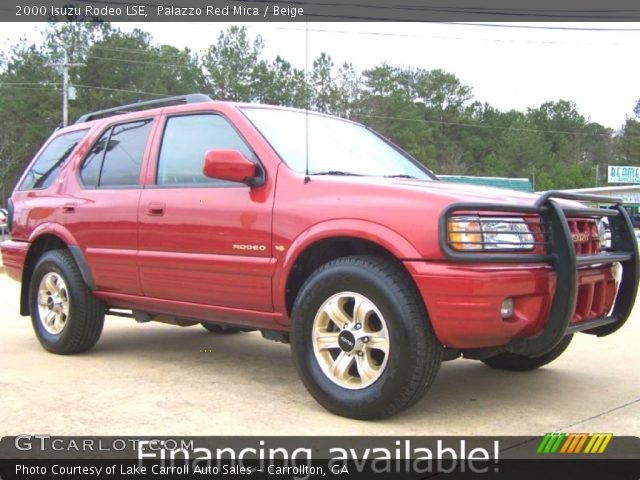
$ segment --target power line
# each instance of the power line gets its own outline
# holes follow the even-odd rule
[[[20,89],[21,90],[50,90],[52,86],[34,86],[4,85],[0,84],[0,88]],[[56,85],[52,85],[55,87],[60,87],[60,83]]]
[[[182,58],[185,56],[191,56],[192,52],[190,51],[182,51],[179,53],[173,53],[169,54],[161,52],[158,46],[150,46],[148,51],[142,48],[135,49],[133,48],[111,47],[106,47],[95,44],[90,46],[90,49],[97,49],[105,51],[140,54],[162,56],[171,58],[173,57],[178,58]]]
[[[436,120],[379,115],[358,113],[357,117],[373,118],[430,124],[434,124],[475,128],[494,130],[503,130],[518,131],[532,133],[553,133],[569,135],[594,136],[611,137],[608,133],[601,133],[579,132],[554,130],[505,126],[477,124]],[[172,95],[142,91],[75,84],[75,87],[80,88],[107,91],[119,92],[162,97],[168,97]],[[48,89],[48,87],[24,87],[16,86],[15,88],[38,90]],[[631,137],[635,138],[640,136],[626,135],[626,137]],[[0,84],[0,88],[4,87],[4,84]]]
[[[356,113],[355,117],[377,118],[382,119],[403,121],[419,123],[436,124],[474,128],[489,129],[504,130],[519,131],[533,133],[555,133],[568,135],[599,136],[611,138],[611,134],[603,133],[575,132],[568,131],[552,130],[506,126],[474,124],[459,122],[450,122],[438,120],[433,120],[414,118],[409,118],[389,116],[369,114]]]
[[[154,96],[163,97],[167,97],[171,96],[171,95],[134,90],[123,89],[104,87],[92,86],[86,85],[74,84],[75,87],[82,88],[100,90],[117,92],[132,93]]]
[[[62,84],[59,81],[58,83],[54,82],[0,82],[0,86],[52,86],[50,85],[58,86]]]
[[[549,45],[557,45],[561,44],[566,45],[574,42],[551,40],[547,41],[541,40],[519,39],[511,38],[507,39],[495,38],[467,38],[458,36],[436,35],[426,35],[414,33],[400,33],[367,31],[355,31],[321,28],[310,28],[309,32],[354,35],[365,35],[385,37],[404,38],[414,38],[444,40],[467,41],[475,41],[479,40],[498,43],[519,43]],[[276,27],[276,30],[287,31],[294,31],[302,33],[306,30],[301,28],[283,27]],[[607,42],[607,45],[620,45],[620,42]],[[598,46],[603,42],[597,41]],[[635,32],[640,32],[638,28]]]
[[[507,23],[487,23],[465,22],[433,22],[436,23],[450,25],[459,25],[479,27],[509,28],[516,29],[550,30],[565,31],[577,31],[600,32],[640,32],[640,28],[610,28],[588,27],[543,26],[527,25],[515,25]]]
[[[87,85],[73,84],[74,87],[79,88],[107,91],[139,94],[144,95],[163,97],[168,97],[172,95],[134,90],[124,89],[94,86]],[[60,83],[37,84],[42,86],[31,86],[15,85],[3,83],[0,83],[0,88],[11,88],[29,90],[48,90],[52,87],[61,87]]]
[[[116,58],[112,58],[96,56],[91,55],[87,57],[87,60],[95,59],[107,61],[115,61],[128,63],[148,65],[155,65],[171,67],[181,68],[184,66],[182,65],[163,62],[154,62],[138,60],[122,59]]]

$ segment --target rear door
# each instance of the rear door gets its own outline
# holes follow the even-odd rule
[[[83,160],[76,176],[70,180],[74,185],[61,210],[60,221],[72,234],[85,254],[98,290],[140,295],[141,291],[136,260],[138,244],[138,205],[142,188],[140,182],[141,167],[147,151],[153,119],[149,118],[110,125],[101,133]]]
[[[225,117],[214,112],[200,112],[165,117],[158,143],[153,172],[154,184],[145,186],[140,199],[139,216],[139,260],[142,290],[145,296],[178,301],[272,312],[271,277],[273,266],[271,243],[271,226],[273,195],[269,177],[263,186],[257,187],[205,177],[202,172],[205,151],[212,149],[236,149],[258,165],[259,160],[246,141]]]

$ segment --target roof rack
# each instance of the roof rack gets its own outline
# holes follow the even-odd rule
[[[158,108],[164,106],[169,106],[183,104],[210,102],[214,101],[208,95],[199,93],[197,94],[190,94],[186,95],[169,97],[161,99],[138,102],[117,107],[88,113],[80,117],[76,120],[76,124],[107,117],[150,108]]]

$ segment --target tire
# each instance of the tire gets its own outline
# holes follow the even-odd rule
[[[37,262],[30,280],[29,297],[32,325],[40,344],[51,353],[67,355],[88,351],[97,343],[103,328],[105,312],[104,304],[93,296],[85,284],[78,267],[70,252],[66,250],[52,250],[45,253]],[[41,306],[39,300],[43,302]]]
[[[409,407],[421,398],[434,381],[442,360],[442,347],[434,335],[421,298],[409,276],[401,266],[389,260],[364,255],[340,258],[323,265],[308,278],[298,293],[292,310],[291,345],[295,365],[304,384],[312,396],[328,410],[342,416],[358,419],[377,419],[389,417]],[[347,322],[348,328],[340,330],[337,325]],[[331,369],[339,365],[338,373],[332,374]],[[359,314],[354,315],[356,302]]]
[[[212,333],[219,334],[234,334],[244,331],[238,328],[225,325],[204,322],[200,324],[207,330]]]
[[[481,361],[492,368],[513,371],[526,371],[535,369],[545,365],[557,359],[568,347],[574,335],[566,335],[557,346],[548,352],[540,356],[532,357],[506,352],[488,358]]]

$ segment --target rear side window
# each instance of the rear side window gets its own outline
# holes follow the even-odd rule
[[[158,161],[157,185],[225,184],[234,185],[234,183],[205,177],[203,173],[204,156],[206,151],[212,149],[230,149],[239,150],[250,160],[257,163],[257,159],[251,150],[233,127],[227,120],[219,115],[211,114],[197,114],[193,115],[172,117],[167,120]]]
[[[107,130],[94,145],[85,159],[80,171],[80,177],[84,186],[89,187],[109,187],[132,186],[138,185],[141,166],[152,123],[151,119],[112,126]]]
[[[49,187],[55,179],[65,163],[67,159],[78,144],[82,140],[86,134],[88,130],[79,130],[59,135],[48,144],[28,171],[18,190],[43,189]]]

